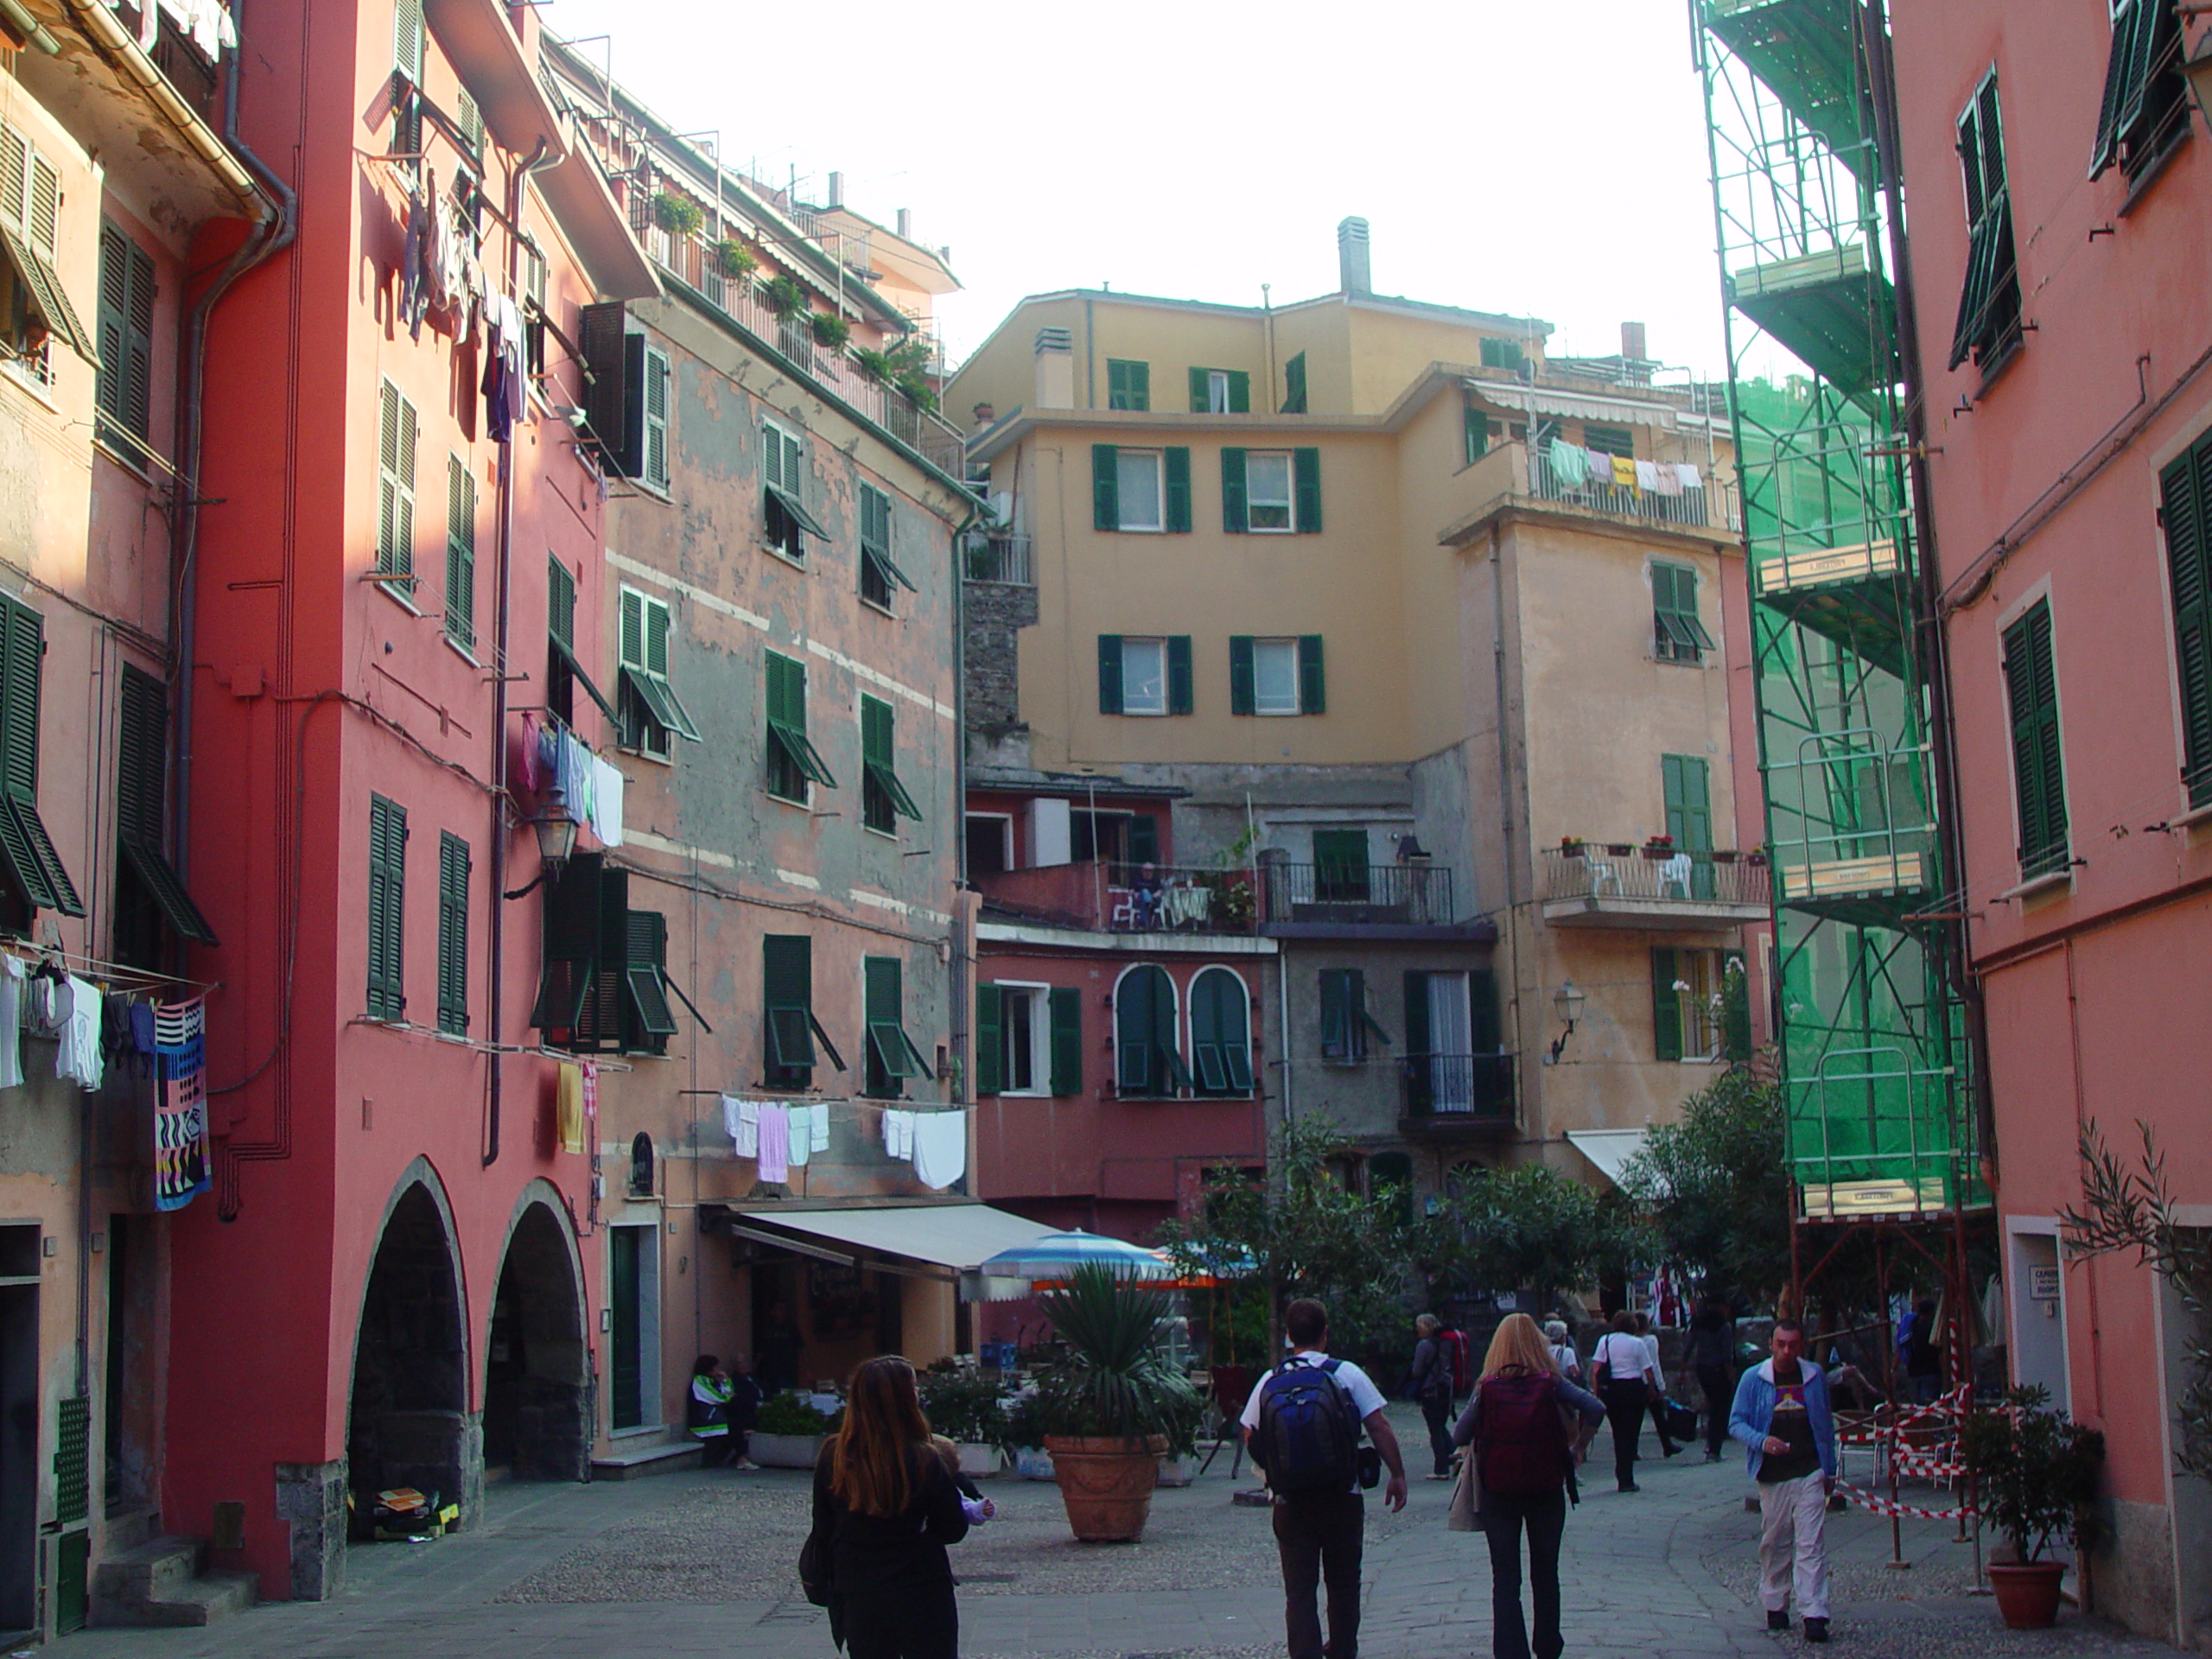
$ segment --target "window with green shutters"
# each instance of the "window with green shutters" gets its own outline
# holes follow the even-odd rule
[[[620,688],[624,719],[625,746],[665,759],[671,749],[671,734],[699,742],[700,734],[669,679],[671,613],[667,604],[625,585],[620,590]]]
[[[1163,449],[1132,448],[1109,445],[1092,446],[1092,486],[1095,529],[1102,531],[1187,533],[1192,526],[1189,448],[1172,445]]]
[[[814,1070],[823,1057],[837,1071],[846,1071],[845,1064],[816,1017],[811,1006],[811,941],[810,936],[762,936],[762,999],[764,1026],[764,1084],[768,1088],[794,1090],[810,1088]]]
[[[979,1098],[1007,1094],[1070,1096],[1083,1092],[1082,992],[1073,988],[985,983],[977,987],[975,1092]]]
[[[122,446],[135,460],[150,436],[150,405],[156,272],[153,258],[120,226],[105,219],[101,224],[97,337],[100,364],[96,379],[96,403],[99,435]]]
[[[2010,709],[2019,840],[2018,856],[2022,878],[2026,880],[2066,868],[2071,861],[2050,611],[2048,601],[2040,601],[2003,632],[2003,660]]]
[[[54,383],[51,343],[59,340],[98,370],[102,359],[93,337],[84,329],[54,265],[60,200],[60,175],[54,163],[15,130],[0,123],[0,363],[44,386]]]
[[[1701,662],[1704,653],[1718,648],[1699,618],[1698,575],[1693,569],[1656,561],[1649,566],[1654,604],[1655,653],[1660,660],[1694,664]]]
[[[1656,1058],[1661,1060],[1702,1062],[1750,1058],[1749,1008],[1741,952],[1683,947],[1660,947],[1650,951]]]
[[[888,494],[863,482],[858,488],[861,556],[861,592],[864,600],[887,611],[891,608],[895,584],[917,592],[915,585],[893,559],[892,550],[892,501]]]
[[[897,958],[868,957],[863,959],[864,1020],[866,1028],[863,1094],[892,1099],[903,1096],[907,1079],[927,1079],[932,1069],[903,1028],[902,963]]]
[[[44,623],[40,613],[10,597],[0,594],[0,857],[4,857],[13,897],[24,906],[54,910],[66,916],[82,917],[86,911],[41,818],[37,803]],[[27,912],[16,915],[14,924],[28,932],[31,918]]]
[[[1232,635],[1230,641],[1231,715],[1267,716],[1319,714],[1326,712],[1323,636],[1308,635],[1274,639]]]
[[[623,918],[623,945],[622,1048],[628,1052],[665,1053],[668,1039],[677,1029],[667,993],[675,988],[667,973],[666,918],[662,912],[626,910]]]
[[[2115,0],[2111,16],[2112,39],[2089,176],[2094,181],[2118,160],[2132,181],[2169,150],[2187,124],[2188,90],[2179,67],[2183,57],[2181,15],[2173,0]]]
[[[670,435],[672,376],[670,359],[665,353],[649,346],[645,350],[644,396],[644,482],[665,493],[671,483]]]
[[[1138,715],[1177,715],[1192,714],[1195,706],[1191,636],[1146,637],[1101,634],[1099,643],[1100,711],[1104,714]]]
[[[1316,829],[1312,833],[1315,899],[1321,903],[1366,903],[1370,894],[1369,836],[1364,828]]]
[[[465,1035],[468,1028],[468,939],[471,857],[467,842],[448,831],[441,831],[440,856],[437,997],[438,1030],[450,1034]]]
[[[1116,1089],[1122,1096],[1171,1098],[1193,1084],[1176,1039],[1176,994],[1166,970],[1154,964],[1140,964],[1127,970],[1116,985],[1114,995],[1116,1023]]]
[[[2191,809],[2212,804],[2212,433],[2208,433],[2163,471],[2161,513],[2168,560],[2183,732],[2183,778]]]
[[[1969,238],[1967,262],[1948,366],[1956,370],[1970,355],[1986,376],[2022,341],[2022,303],[2004,150],[1997,79],[1993,69],[1984,79],[1957,123],[1957,147],[1962,166]]]
[[[895,835],[899,816],[918,821],[923,815],[898,777],[895,766],[894,710],[889,702],[862,694],[860,702],[863,763],[863,822],[869,830]]]
[[[1324,1059],[1344,1064],[1360,1063],[1368,1058],[1372,1042],[1389,1046],[1391,1039],[1368,1010],[1363,971],[1357,969],[1328,969],[1320,971],[1319,982],[1320,1011],[1320,1050]]]
[[[549,669],[546,705],[549,712],[563,724],[574,727],[574,689],[579,683],[619,734],[626,728],[620,715],[583,667],[575,652],[575,578],[556,556],[549,558],[548,582]]]
[[[772,651],[765,653],[767,734],[764,749],[767,770],[766,785],[770,795],[801,804],[807,804],[809,783],[836,789],[837,783],[807,734],[806,669],[803,663]]]
[[[1497,337],[1484,337],[1480,340],[1478,348],[1480,365],[1517,372],[1528,363],[1527,355],[1521,343],[1511,339]]]
[[[410,177],[420,176],[424,132],[422,97],[426,41],[423,0],[397,0],[394,16],[394,55],[395,79],[392,101],[394,121],[390,153],[403,159],[399,163],[400,171]]]
[[[574,855],[548,886],[543,911],[543,968],[530,1023],[543,1033],[546,1046],[577,1052],[664,1052],[676,1026],[669,997],[672,995],[697,1017],[697,1012],[667,971],[666,920],[661,912],[629,909],[628,874],[596,853]]]
[[[1470,396],[1465,399],[1463,410],[1464,465],[1472,466],[1487,454],[1489,422],[1484,410]]]
[[[474,651],[474,551],[476,497],[474,480],[463,457],[454,454],[448,456],[448,478],[445,626],[448,638],[465,651]]]
[[[1318,448],[1303,447],[1286,451],[1261,451],[1226,445],[1221,452],[1224,529],[1230,533],[1318,533],[1322,524],[1320,452]]]
[[[412,592],[413,565],[416,472],[418,427],[416,408],[388,378],[381,382],[379,394],[378,514],[376,570],[390,588]]]
[[[1611,456],[1634,459],[1633,429],[1586,422],[1583,428],[1584,443],[1586,448]]]
[[[188,893],[166,855],[165,813],[168,711],[164,685],[152,676],[126,663],[120,681],[116,783],[118,856],[116,880],[112,945],[116,961],[156,973],[168,967],[164,946],[168,934],[208,944],[219,943],[201,912]]]
[[[1250,999],[1243,981],[1230,969],[1216,967],[1204,969],[1194,977],[1191,986],[1191,1068],[1195,1082],[1194,1093],[1205,1096],[1249,1097],[1253,1091],[1249,1025]]]
[[[1670,947],[1654,947],[1650,953],[1655,1058],[1662,1061],[1679,1061],[1684,1058],[1682,998],[1687,983],[1679,977],[1676,950]]]
[[[1143,361],[1108,359],[1109,410],[1142,411],[1149,410],[1149,365]]]
[[[828,540],[828,533],[804,506],[804,448],[798,436],[772,423],[763,423],[761,451],[764,486],[764,537],[773,550],[792,561],[804,563],[805,536]]]
[[[1249,411],[1249,376],[1248,372],[1193,366],[1188,371],[1191,413],[1246,413]]]
[[[1284,366],[1285,396],[1280,412],[1288,414],[1304,414],[1307,412],[1307,393],[1306,353],[1301,351],[1287,360]]]
[[[1714,893],[1712,821],[1709,792],[1709,764],[1704,757],[1662,755],[1662,803],[1667,835],[1671,837],[1678,854],[1688,854],[1693,860],[1688,883],[1679,891],[1667,884],[1675,880],[1662,871],[1662,898],[1711,899]]]
[[[399,1020],[405,1017],[404,971],[404,869],[407,829],[405,810],[382,796],[372,795],[369,830],[367,1014],[372,1019]]]

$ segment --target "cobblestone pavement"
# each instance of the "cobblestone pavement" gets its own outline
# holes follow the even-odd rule
[[[388,1659],[397,1655],[522,1659],[720,1656],[832,1659],[823,1620],[798,1595],[793,1567],[806,1523],[806,1478],[798,1472],[698,1471],[630,1483],[492,1488],[481,1527],[445,1540],[356,1549],[346,1592],[329,1603],[273,1605],[202,1631],[85,1631],[56,1645],[57,1659]],[[1268,1514],[1229,1501],[1250,1478],[1229,1479],[1226,1453],[1198,1484],[1158,1493],[1145,1541],[1135,1546],[1082,1546],[1069,1540],[1055,1488],[1004,1478],[987,1486],[1001,1514],[956,1549],[966,1659],[1251,1659],[1281,1652],[1281,1605]],[[1738,1460],[1704,1465],[1695,1450],[1642,1465],[1638,1495],[1610,1491],[1610,1449],[1600,1436],[1584,1503],[1570,1517],[1562,1561],[1567,1651],[1624,1659],[1800,1659],[1802,1638],[1767,1635],[1754,1596],[1757,1524]],[[1942,1659],[2014,1654],[2028,1659],[2172,1659],[2173,1650],[2067,1611],[2052,1632],[2005,1632],[1988,1598],[1972,1596],[1973,1554],[1948,1522],[1905,1522],[1901,1537],[1907,1570],[1891,1569],[1889,1522],[1855,1511],[1831,1517],[1835,1659]],[[1437,1659],[1490,1652],[1489,1573],[1481,1538],[1445,1529],[1446,1484],[1418,1479],[1403,1515],[1369,1504],[1363,1659]],[[1425,1444],[1408,1408],[1401,1439]]]

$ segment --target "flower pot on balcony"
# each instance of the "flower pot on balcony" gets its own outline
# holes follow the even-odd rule
[[[1722,851],[1717,850],[1708,854],[1712,862],[1717,865],[1732,864],[1738,859],[1738,854],[1732,850]]]
[[[1559,849],[1560,855],[1567,858],[1580,858],[1586,855],[1586,843],[1579,842],[1563,842]]]
[[[1653,861],[1662,861],[1675,856],[1676,850],[1672,841],[1651,841],[1644,844],[1641,850],[1643,857]]]
[[[1631,855],[1634,849],[1630,844],[1624,843],[1607,843],[1605,849],[1611,857],[1626,857]]]
[[[2061,1582],[2065,1568],[2063,1563],[2048,1560],[2023,1563],[1991,1563],[1987,1568],[1999,1610],[2006,1627],[2014,1630],[2047,1629],[2054,1625],[2061,1599]]]

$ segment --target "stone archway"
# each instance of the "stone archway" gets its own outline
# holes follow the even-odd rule
[[[486,1467],[526,1481],[588,1479],[594,1414],[581,1268],[562,1211],[543,1193],[526,1191],[510,1230],[492,1309],[483,1395],[483,1456]]]
[[[429,1174],[410,1170],[386,1216],[365,1291],[354,1357],[346,1446],[348,1478],[359,1518],[366,1518],[378,1491],[409,1486],[461,1506],[463,1525],[473,1524],[481,1493],[480,1436],[467,1408],[468,1365],[464,1294],[449,1211]]]

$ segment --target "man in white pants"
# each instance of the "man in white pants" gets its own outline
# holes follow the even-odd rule
[[[1770,1358],[1740,1378],[1731,1413],[1729,1433],[1746,1446],[1748,1470],[1758,1484],[1763,1522],[1760,1548],[1761,1597],[1770,1630],[1785,1630],[1792,1588],[1807,1643],[1826,1643],[1829,1636],[1828,1573],[1824,1535],[1827,1507],[1836,1470],[1836,1441],[1826,1380],[1821,1368],[1803,1357],[1804,1332],[1794,1319],[1782,1319],[1773,1326]]]

